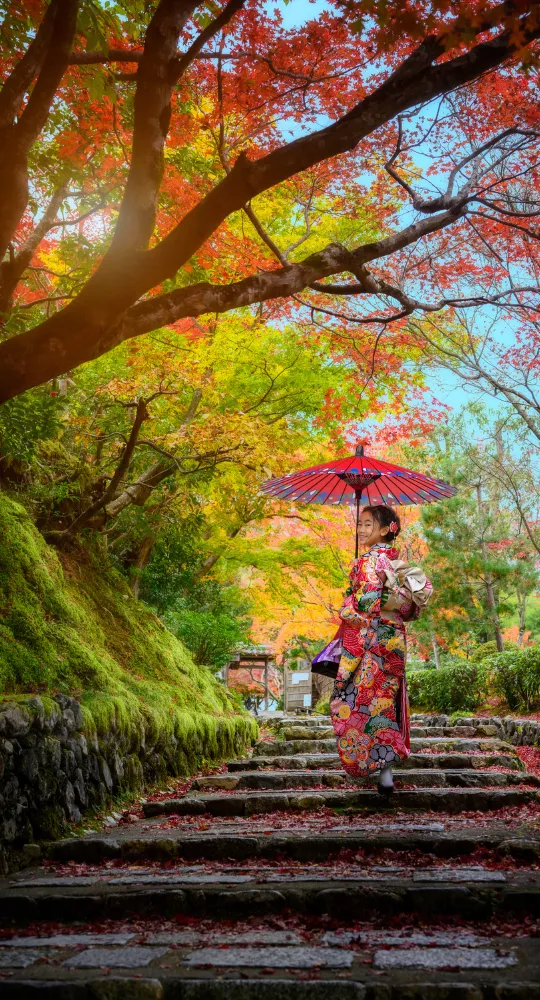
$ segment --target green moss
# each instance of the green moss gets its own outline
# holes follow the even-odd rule
[[[134,751],[145,738],[147,744],[164,750],[171,736],[178,740],[177,758],[184,769],[203,758],[218,759],[257,738],[257,724],[249,715],[240,713],[236,701],[206,668],[195,665],[184,646],[145,605],[134,599],[123,578],[108,566],[103,554],[81,550],[76,557],[58,554],[42,539],[25,508],[0,494],[0,697],[25,701],[30,693],[39,693],[47,715],[56,709],[50,693],[63,692],[80,697],[86,733],[104,736],[112,732],[120,735],[128,751]]]
[[[42,809],[36,820],[36,834],[40,837],[46,840],[55,840],[61,838],[66,831],[66,822],[65,815],[61,806],[57,805]]]

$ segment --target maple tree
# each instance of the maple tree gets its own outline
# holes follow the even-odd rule
[[[412,337],[403,321],[412,313],[474,306],[478,301],[521,305],[536,294],[535,232],[538,126],[533,73],[540,30],[539,4],[524,1],[412,4],[332,0],[317,20],[285,32],[279,15],[251,0],[230,0],[222,6],[190,0],[161,0],[148,11],[142,2],[98,4],[88,0],[26,0],[5,17],[0,127],[3,140],[0,168],[1,299],[5,322],[0,352],[0,400],[6,400],[69,371],[129,340],[182,319],[257,305],[272,315],[298,313],[328,327],[372,377],[381,340],[392,331],[398,360]],[[377,230],[367,234],[355,224],[359,207],[377,205]],[[429,141],[433,160],[423,172],[415,151]],[[520,283],[511,280],[509,257],[520,263]],[[269,190],[279,211],[269,218],[265,205]],[[334,217],[334,232],[326,235],[320,220]]]

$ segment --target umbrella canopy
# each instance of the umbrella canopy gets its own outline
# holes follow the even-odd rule
[[[354,456],[291,473],[281,477],[265,481],[261,487],[262,492],[273,497],[297,502],[336,505],[350,505],[356,502],[357,524],[360,505],[386,504],[391,506],[412,505],[434,502],[453,496],[457,489],[442,481],[366,455],[363,446],[359,445]]]

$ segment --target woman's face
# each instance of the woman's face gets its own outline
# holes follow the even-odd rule
[[[388,527],[382,528],[370,512],[361,512],[358,525],[358,538],[360,551],[365,551],[372,546],[383,541],[387,541]]]

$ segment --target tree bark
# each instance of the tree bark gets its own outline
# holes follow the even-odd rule
[[[493,580],[490,574],[486,573],[484,581],[487,603],[492,621],[496,645],[499,652],[504,651],[504,644],[501,629]],[[483,556],[486,561],[490,558],[483,532],[483,510],[482,487],[480,482],[476,484],[477,499],[477,503],[479,515],[481,538],[480,544]]]
[[[4,83],[0,92],[0,129],[11,126],[20,110],[25,96],[35,78],[40,72],[47,54],[54,28],[57,12],[60,5],[58,0],[51,0],[34,38],[24,55],[15,66],[12,72]]]
[[[316,278],[355,268],[405,247],[425,235],[439,230],[455,221],[456,214],[444,212],[407,227],[401,232],[351,252],[333,244],[301,264],[260,274],[230,285],[216,286],[204,283],[143,302],[129,310],[131,303],[142,296],[155,283],[145,268],[149,252],[125,252],[106,259],[77,298],[64,309],[33,329],[0,344],[0,403],[32,387],[105,353],[123,341],[185,316],[197,316],[210,311],[219,313],[251,303],[289,295],[306,287]],[[112,322],[119,313],[126,313],[120,324]]]
[[[19,72],[16,86],[12,87],[13,92],[5,103],[3,126],[0,130],[0,226],[0,260],[3,258],[24,213],[28,202],[28,171],[27,160],[30,149],[46,123],[54,97],[67,66],[75,35],[79,1],[75,0],[52,0],[52,12],[47,19],[47,29],[42,38],[38,57],[31,61],[34,69],[41,68],[27,105],[17,121],[14,114],[8,121],[9,109],[13,110],[19,98],[28,87],[31,66],[24,72]],[[44,35],[49,39],[46,49],[43,43]],[[20,63],[11,78],[20,70]],[[35,40],[37,44],[40,32],[38,31]]]
[[[141,574],[148,564],[155,544],[155,536],[149,535],[144,538],[142,542],[136,558],[133,564],[134,574],[132,581],[132,590],[135,597],[139,598],[141,579]]]
[[[522,645],[525,631],[526,623],[527,594],[518,591],[517,596],[517,601],[519,625],[517,644],[520,648]]]
[[[161,0],[147,30],[142,58],[139,63],[134,108],[134,125],[131,164],[125,191],[112,244],[113,252],[122,248],[145,249],[154,231],[158,196],[164,168],[164,146],[169,127],[171,114],[171,101],[174,79],[169,68],[176,55],[180,35],[199,0]]]
[[[0,315],[4,314],[11,308],[14,293],[19,280],[31,261],[35,251],[43,238],[55,222],[58,212],[67,192],[68,184],[64,183],[59,186],[54,193],[43,215],[15,257],[0,264]]]
[[[173,463],[164,459],[160,459],[138,477],[136,481],[127,487],[115,498],[108,503],[105,508],[106,513],[109,518],[115,517],[128,506],[132,505],[143,506],[152,494],[155,488],[162,482],[177,471],[177,466]]]
[[[194,579],[197,580],[202,578],[209,572],[222,556],[225,550],[225,546],[210,554],[199,568],[194,574]],[[246,522],[227,532],[227,538],[231,540],[236,537],[242,529],[248,522]]]
[[[100,498],[83,511],[59,537],[71,538],[87,524],[95,514],[106,507],[109,500],[113,498],[129,467],[135,449],[142,424],[149,416],[145,401],[141,399],[138,402],[130,436],[122,452],[120,460],[108,486]]]

